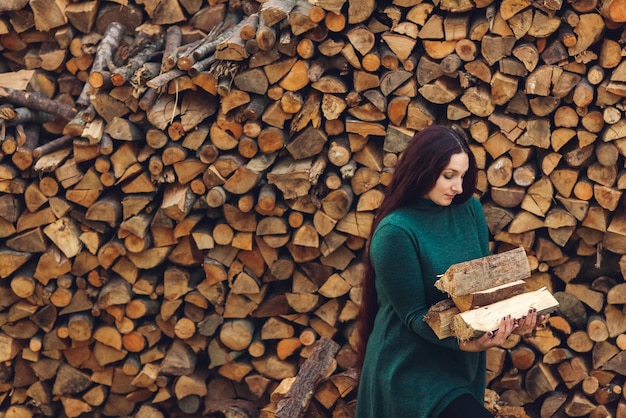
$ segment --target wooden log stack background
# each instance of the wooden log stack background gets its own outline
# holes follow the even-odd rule
[[[489,406],[502,416],[563,417],[626,417],[626,203],[626,117],[625,5],[623,1],[573,0],[389,0],[207,0],[3,0],[0,15],[0,417],[63,416],[270,416],[353,417],[356,377],[354,346],[365,240],[393,168],[412,134],[430,124],[453,122],[465,129],[480,167],[479,189],[496,252],[523,246],[531,264],[530,288],[548,287],[561,304],[547,326],[528,339],[513,338],[488,354]]]

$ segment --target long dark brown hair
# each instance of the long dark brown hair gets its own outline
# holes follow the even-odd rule
[[[440,175],[449,163],[452,155],[465,152],[469,158],[469,168],[463,179],[463,192],[453,199],[452,204],[458,204],[466,201],[474,194],[477,178],[477,169],[474,157],[468,146],[466,137],[461,128],[453,128],[445,126],[437,125],[428,127],[415,134],[402,154],[395,168],[391,181],[384,191],[384,198],[376,213],[368,242],[368,254],[369,252],[369,242],[379,222],[386,216],[394,210],[405,205],[419,197],[425,196],[435,185]],[[359,315],[357,322],[358,341],[357,346],[357,363],[360,368],[363,364],[367,342],[371,333],[377,311],[377,296],[375,286],[375,274],[368,255],[365,259],[366,267],[362,284],[362,296]]]

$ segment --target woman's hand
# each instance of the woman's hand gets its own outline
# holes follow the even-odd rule
[[[480,337],[475,339],[459,342],[460,350],[474,352],[483,351],[489,348],[498,346],[504,343],[509,336],[513,333],[522,336],[527,336],[533,333],[536,327],[542,325],[546,319],[544,315],[537,316],[537,309],[531,308],[527,314],[518,320],[513,318],[509,315],[501,319],[498,329],[494,332],[487,332]]]
[[[533,333],[536,327],[543,324],[545,320],[545,315],[539,315],[538,317],[535,307],[528,310],[528,314],[516,321],[517,325],[513,332],[515,334],[522,336],[527,336]]]
[[[515,319],[508,315],[500,321],[498,329],[494,332],[487,332],[478,338],[460,342],[459,346],[462,351],[475,352],[484,351],[489,348],[498,346],[504,343],[508,337],[518,326],[516,323]]]

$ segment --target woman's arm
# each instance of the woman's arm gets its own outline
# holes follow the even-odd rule
[[[422,269],[417,255],[418,251],[417,245],[400,226],[385,225],[378,228],[373,238],[370,247],[370,258],[376,273],[377,288],[390,302],[394,310],[405,325],[417,334],[433,343],[450,348],[458,348],[458,341],[453,337],[440,340],[429,326],[423,320],[430,307],[425,294]]]

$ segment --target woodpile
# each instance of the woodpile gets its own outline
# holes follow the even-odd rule
[[[354,334],[365,240],[393,168],[413,133],[431,124],[453,122],[466,129],[480,169],[479,188],[496,254],[521,246],[528,255],[531,276],[524,280],[532,289],[547,288],[560,304],[546,327],[527,339],[515,338],[488,353],[488,383],[511,416],[625,417],[626,276],[626,119],[623,114],[626,85],[624,2],[588,0],[454,0],[264,0],[173,0],[135,1],[3,0],[0,9],[0,407],[1,417],[61,416],[286,416],[300,399],[299,415],[352,417],[356,384]]]

